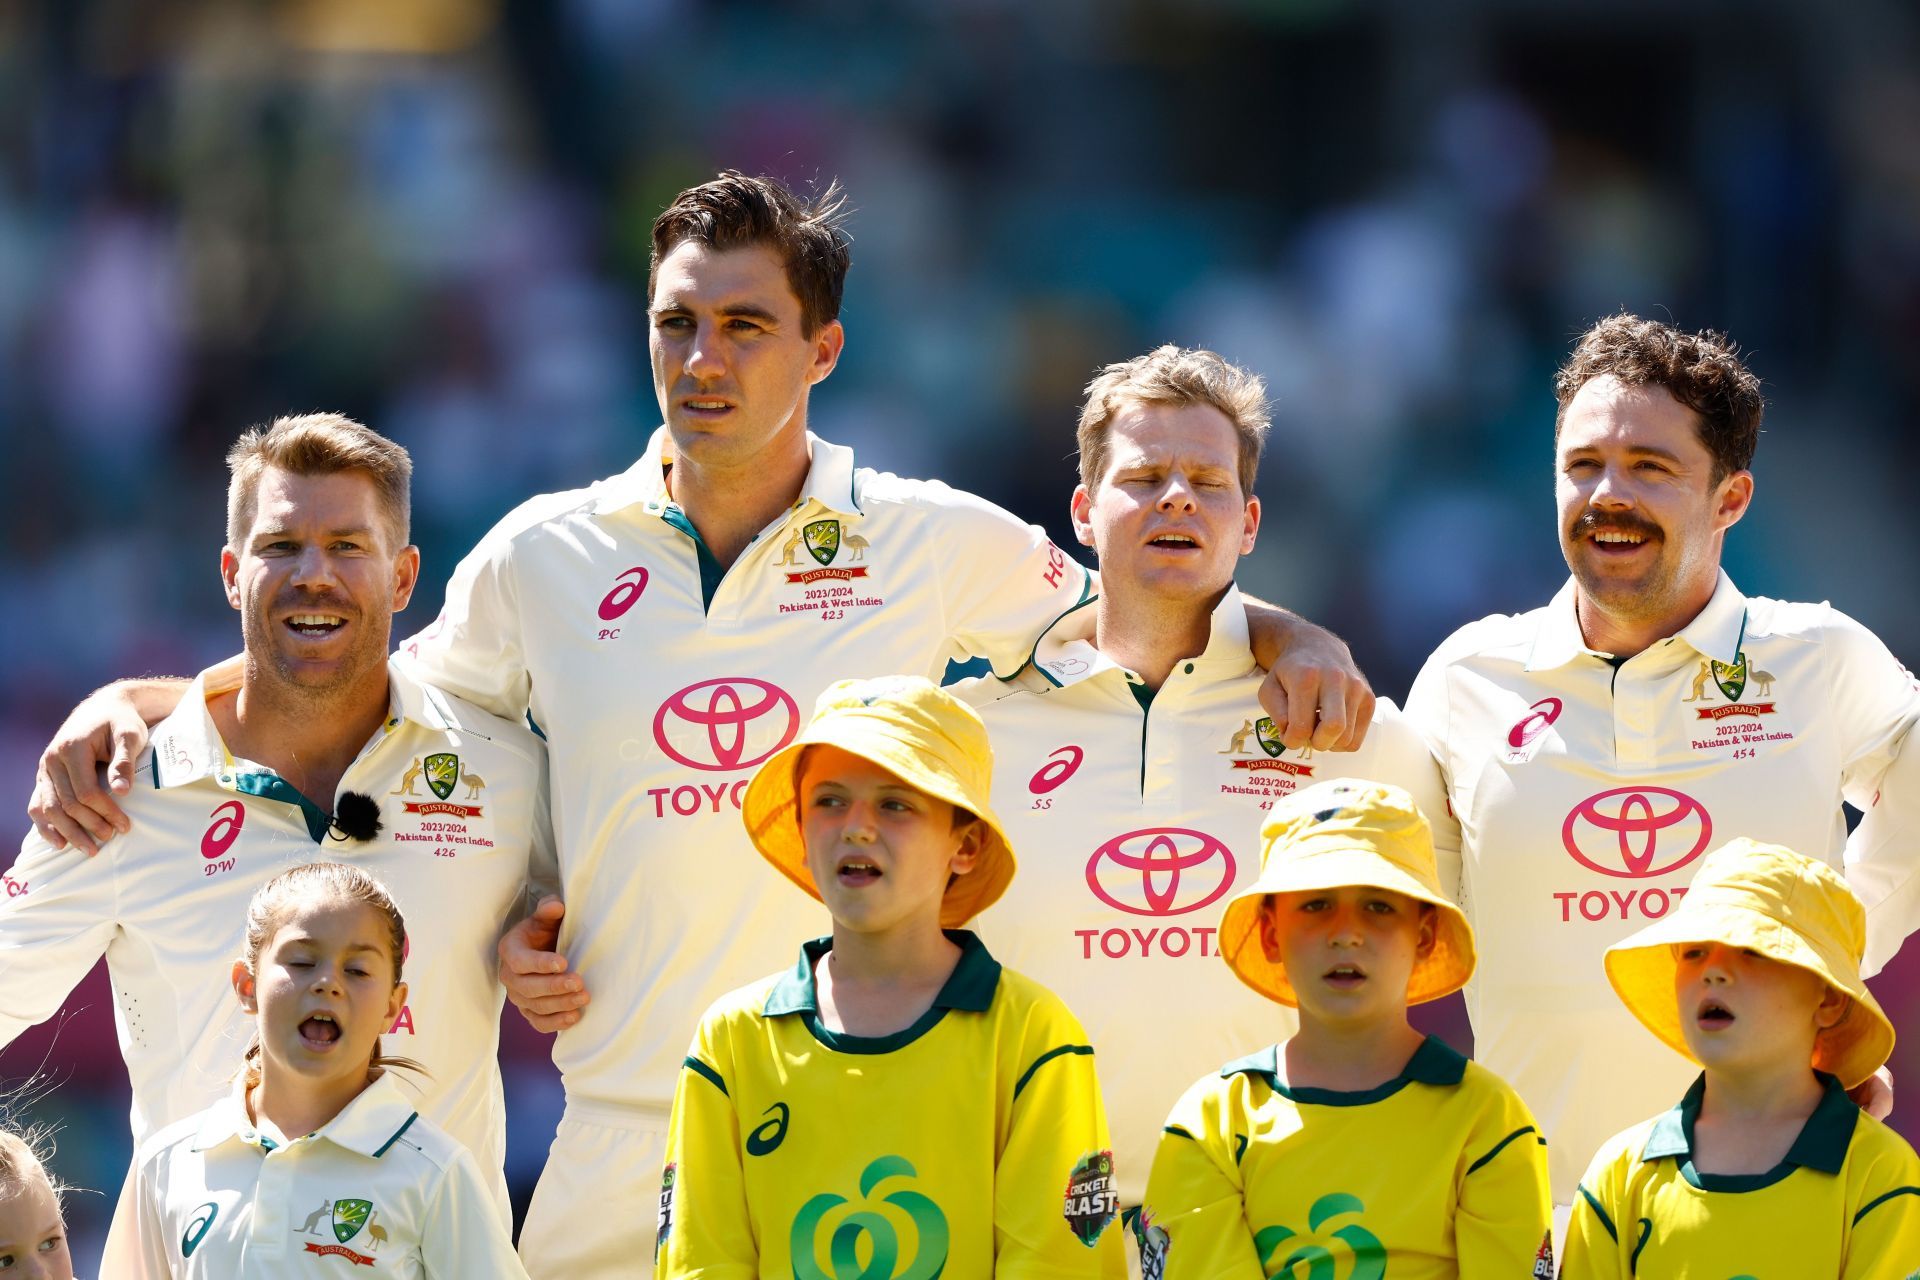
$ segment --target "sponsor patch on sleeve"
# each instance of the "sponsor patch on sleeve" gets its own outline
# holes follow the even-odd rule
[[[1170,1237],[1166,1230],[1154,1222],[1151,1210],[1143,1208],[1136,1225],[1136,1236],[1140,1255],[1142,1280],[1163,1280],[1170,1251]]]
[[[1118,1195],[1114,1180],[1112,1152],[1107,1149],[1085,1154],[1073,1167],[1066,1185],[1063,1214],[1069,1227],[1082,1244],[1092,1247],[1118,1214]]]
[[[1531,1274],[1532,1280],[1554,1280],[1554,1267],[1551,1229],[1543,1237]]]
[[[664,1168],[658,1204],[658,1218],[654,1255],[657,1262],[661,1247],[666,1243],[671,1230],[677,1164],[669,1163]]]

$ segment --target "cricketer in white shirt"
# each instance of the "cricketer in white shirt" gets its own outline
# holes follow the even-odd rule
[[[30,833],[0,895],[0,1046],[51,1015],[103,954],[108,962],[119,1042],[131,1083],[134,1143],[220,1099],[241,1062],[252,1026],[230,988],[231,964],[242,955],[247,905],[257,889],[288,867],[318,860],[350,862],[380,879],[406,917],[408,1002],[383,1040],[387,1052],[419,1060],[431,1074],[411,1084],[423,1113],[472,1150],[504,1211],[504,1113],[496,1050],[503,993],[494,950],[502,928],[523,914],[530,891],[554,883],[542,746],[529,731],[418,682],[389,661],[390,714],[341,778],[338,794],[356,790],[379,803],[382,828],[368,841],[329,836],[330,816],[272,772],[230,755],[207,709],[204,677],[194,680],[174,712],[156,727],[124,804],[133,826],[91,858],[73,847],[56,851]]]
[[[1165,1116],[1192,1081],[1259,1044],[1284,1039],[1293,1028],[1292,1012],[1245,987],[1219,958],[1214,933],[1226,898],[1259,874],[1259,830],[1264,809],[1298,788],[1343,776],[1389,782],[1408,789],[1423,808],[1444,816],[1445,794],[1428,748],[1389,700],[1380,699],[1364,746],[1353,752],[1295,752],[1282,746],[1256,695],[1264,676],[1250,653],[1243,598],[1230,586],[1212,611],[1210,637],[1200,655],[1178,662],[1157,693],[1090,643],[1094,601],[1064,619],[1038,644],[1033,663],[1010,681],[982,677],[953,689],[980,711],[995,748],[994,802],[1020,863],[1012,888],[975,926],[999,957],[1059,995],[1080,1019],[1098,1053],[1123,1207],[1139,1206]],[[1441,856],[1456,877],[1458,855],[1449,847]]]
[[[525,1280],[503,1212],[491,1195],[489,1181],[470,1152],[417,1112],[410,1095],[388,1070],[318,1131],[290,1142],[267,1122],[255,1126],[237,1088],[205,1111],[161,1130],[136,1153],[133,1198],[137,1241],[136,1280],[264,1280],[355,1272],[418,1280]]]
[[[851,451],[808,436],[811,464],[800,498],[723,572],[666,487],[670,438],[662,427],[632,469],[582,490],[536,497],[503,519],[455,570],[440,619],[400,648],[417,673],[505,717],[528,713],[550,750],[553,818],[566,910],[558,945],[593,994],[579,1021],[554,1041],[568,1104],[520,1240],[535,1275],[591,1275],[651,1251],[653,1214],[597,1212],[591,1205],[641,1202],[656,1194],[671,1100],[691,1029],[719,995],[789,965],[795,940],[819,932],[818,906],[767,874],[743,835],[738,805],[755,766],[793,739],[815,697],[832,681],[854,674],[901,672],[940,678],[949,659],[978,656],[1010,675],[1028,659],[1036,635],[1088,594],[1089,575],[1036,528],[945,484],[856,469]]]
[[[1705,608],[1679,632],[1618,663],[1586,646],[1578,620],[1572,580],[1544,609],[1472,622],[1443,643],[1417,677],[1406,708],[1439,759],[1462,836],[1462,900],[1474,924],[1481,962],[1467,995],[1478,1060],[1516,1087],[1548,1135],[1555,1204],[1568,1204],[1583,1168],[1606,1138],[1671,1106],[1698,1070],[1643,1031],[1603,979],[1602,951],[1679,902],[1702,854],[1739,835],[1762,839],[1840,865],[1847,837],[1842,800],[1865,809],[1920,710],[1920,688],[1876,636],[1829,606],[1744,597],[1723,572]],[[1904,935],[1916,921],[1880,921]]]

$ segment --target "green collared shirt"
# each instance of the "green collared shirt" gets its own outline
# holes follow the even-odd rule
[[[1705,1093],[1705,1076],[1700,1076],[1675,1108],[1616,1137],[1601,1149],[1581,1182],[1569,1231],[1563,1280],[1616,1277],[1650,1280],[1743,1276],[1758,1280],[1825,1280],[1904,1280],[1920,1270],[1920,1159],[1899,1135],[1860,1111],[1833,1077],[1821,1074],[1822,1096],[1781,1162],[1762,1174],[1702,1173],[1694,1164],[1695,1128]]]

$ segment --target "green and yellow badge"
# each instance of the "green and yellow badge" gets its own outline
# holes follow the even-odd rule
[[[423,763],[426,781],[431,791],[442,800],[447,800],[458,782],[460,770],[458,756],[451,753],[437,753],[425,757]]]
[[[332,1210],[332,1229],[337,1240],[343,1245],[355,1238],[366,1225],[372,1210],[371,1201],[364,1199],[340,1199],[335,1201]]]

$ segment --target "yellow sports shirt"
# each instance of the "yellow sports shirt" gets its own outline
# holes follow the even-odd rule
[[[1277,1045],[1229,1065],[1191,1087],[1169,1116],[1150,1175],[1140,1230],[1144,1280],[1221,1280],[1337,1276],[1344,1280],[1439,1280],[1553,1276],[1545,1144],[1524,1105],[1511,1087],[1430,1036],[1396,1079],[1371,1091],[1347,1092],[1286,1086]]]
[[[1567,1238],[1564,1280],[1634,1277],[1641,1280],[1904,1280],[1920,1275],[1920,1157],[1898,1134],[1860,1111],[1831,1076],[1823,1076],[1826,1093],[1780,1166],[1758,1175],[1716,1175],[1696,1171],[1692,1161],[1693,1132],[1705,1086],[1703,1075],[1675,1109],[1618,1135],[1601,1149],[1581,1182]]]
[[[1124,1275],[1114,1171],[1091,1049],[1073,1015],[1049,991],[999,966],[971,932],[948,933],[964,953],[928,1012],[905,1031],[881,1038],[835,1034],[820,1023],[813,970],[832,940],[807,942],[795,969],[725,996],[702,1019],[676,1088],[660,1201],[656,1264],[659,1277],[791,1280],[931,1280],[935,1277],[1116,1277]]]

